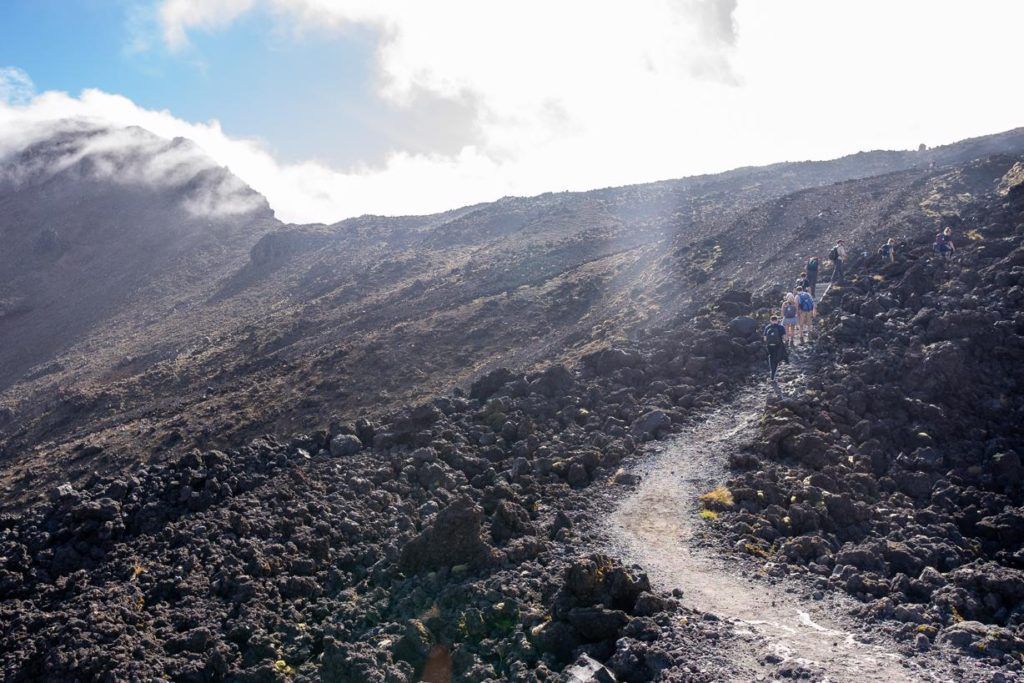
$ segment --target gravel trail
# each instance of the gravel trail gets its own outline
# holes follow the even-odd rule
[[[683,590],[683,604],[732,623],[737,637],[733,660],[751,673],[752,680],[773,680],[781,676],[826,681],[938,681],[951,679],[923,666],[923,661],[898,654],[894,646],[876,635],[854,632],[841,615],[844,598],[829,594],[825,600],[813,600],[770,581],[716,551],[713,543],[701,543],[709,524],[699,516],[698,496],[725,482],[728,454],[753,436],[769,392],[792,391],[800,376],[777,388],[761,381],[676,436],[653,447],[634,470],[642,482],[613,508],[605,523],[609,544],[616,554],[645,568],[657,588]],[[798,365],[782,370],[792,375]]]

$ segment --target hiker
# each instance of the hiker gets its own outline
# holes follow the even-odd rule
[[[810,337],[813,331],[813,321],[815,309],[815,304],[813,296],[802,287],[796,298],[798,311],[798,319],[797,330],[800,335],[801,343],[806,342]]]
[[[798,311],[796,301],[796,296],[792,293],[787,293],[784,301],[781,307],[782,319],[782,323],[785,329],[785,334],[787,345],[791,347],[795,344],[796,331],[796,327],[798,323]]]
[[[933,248],[940,256],[944,260],[950,259],[955,251],[955,246],[952,240],[952,231],[950,227],[946,227],[943,231],[937,234]]]
[[[847,255],[844,240],[839,239],[829,252],[829,259],[834,263],[831,282],[837,282],[841,281],[844,275],[844,264]]]
[[[807,262],[805,270],[808,283],[808,291],[814,296],[818,274],[819,262],[818,257],[812,255]]]
[[[888,241],[879,248],[878,253],[885,259],[891,263],[895,263],[896,247],[896,243],[894,238],[889,238]]]
[[[784,341],[786,332],[785,328],[780,324],[778,315],[771,315],[769,324],[764,328],[763,335],[764,342],[766,346],[769,364],[770,378],[774,383],[779,365],[786,357],[786,349]]]
[[[799,290],[799,288],[809,288],[810,284],[808,277],[806,272],[801,272],[796,282],[796,286]]]

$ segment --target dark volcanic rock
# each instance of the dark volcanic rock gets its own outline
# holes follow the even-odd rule
[[[672,424],[671,419],[663,410],[653,410],[644,414],[635,420],[631,426],[631,431],[638,436],[652,436],[669,428]]]
[[[750,672],[720,655],[734,645],[731,623],[697,616],[652,588],[643,571],[591,551],[601,541],[588,515],[598,486],[630,478],[615,474],[646,439],[662,437],[763,373],[763,349],[754,336],[779,299],[723,288],[723,277],[756,287],[791,267],[792,234],[820,249],[827,240],[909,232],[897,264],[854,258],[847,281],[821,300],[821,340],[796,359],[807,381],[767,400],[762,433],[735,459],[728,487],[735,497],[711,528],[745,551],[770,555],[772,576],[793,570],[820,591],[833,587],[856,595],[867,618],[895,621],[909,648],[962,648],[971,655],[994,657],[1009,676],[1018,673],[1022,603],[1021,381],[1024,268],[1019,190],[993,196],[986,187],[1016,160],[1002,158],[967,166],[923,168],[847,184],[848,171],[810,172],[804,164],[689,182],[499,202],[433,217],[355,219],[336,230],[311,226],[308,239],[267,239],[253,263],[215,272],[218,290],[180,292],[157,277],[152,289],[174,291],[173,305],[124,310],[164,311],[186,300],[216,303],[215,328],[200,336],[172,314],[159,347],[182,355],[118,359],[110,366],[80,368],[83,376],[117,378],[108,386],[76,384],[77,363],[0,366],[19,382],[2,400],[4,479],[18,514],[0,514],[0,676],[3,680],[362,681],[408,683],[416,680],[551,681],[572,661],[606,680],[747,680]],[[280,315],[235,328],[220,317],[236,300],[281,305]],[[940,263],[930,250],[937,215],[956,224],[958,258]],[[7,222],[0,265],[21,269],[20,221]],[[464,392],[435,395],[499,359],[517,366],[485,373]],[[42,442],[53,443],[56,478],[35,477]],[[92,348],[103,363],[123,347],[85,344],[69,330],[68,348]],[[51,249],[23,261],[42,277]],[[56,228],[59,249],[73,248],[63,222]],[[203,221],[186,226],[204,239],[215,237]],[[125,243],[106,234],[96,253]],[[19,401],[36,387],[46,402]],[[811,676],[791,664],[780,675]],[[45,500],[20,495],[57,489]]]
[[[758,328],[758,324],[755,319],[745,316],[741,316],[732,319],[728,324],[728,328],[731,333],[737,336],[744,337],[749,337],[755,334]]]
[[[463,565],[475,568],[486,566],[493,560],[493,549],[482,539],[483,510],[469,498],[463,496],[457,499],[437,515],[432,525],[406,543],[401,550],[398,565],[402,571],[414,572]]]
[[[964,202],[955,259],[943,260],[929,248],[938,225],[911,207],[905,218],[916,230],[895,264],[870,256],[852,267],[847,282],[821,299],[821,335],[804,386],[782,399],[769,399],[755,448],[763,460],[757,467],[741,467],[729,485],[736,493],[740,512],[723,511],[723,524],[733,530],[736,547],[745,548],[754,534],[776,558],[806,567],[867,603],[865,615],[906,622],[925,634],[926,650],[935,641],[1008,663],[1005,654],[1020,652],[1020,614],[1024,613],[1024,471],[1019,454],[1024,451],[1024,318],[1019,314],[1024,270],[1014,255],[1024,234],[1024,197],[1004,202],[992,183]],[[964,172],[999,178],[1009,160],[981,160],[967,170],[950,170],[935,183],[945,189],[965,182]]]
[[[358,436],[350,434],[339,434],[331,439],[330,444],[330,452],[333,457],[345,457],[359,452],[363,447],[363,443]]]
[[[592,641],[598,641],[617,638],[630,619],[622,610],[613,610],[602,607],[577,607],[570,610],[568,614],[568,622],[586,639]]]

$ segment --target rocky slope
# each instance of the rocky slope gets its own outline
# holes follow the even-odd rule
[[[1024,321],[1021,304],[1024,290],[1024,164],[993,157],[932,180],[939,201],[924,204],[907,241],[894,264],[876,255],[862,262],[847,285],[832,288],[823,304],[822,336],[816,355],[817,369],[799,395],[770,402],[760,435],[734,463],[743,471],[726,484],[734,501],[725,523],[740,551],[767,557],[811,578],[820,588],[839,587],[864,601],[864,617],[905,623],[898,633],[924,650],[943,642],[1019,670],[1024,644],[1024,560],[1021,550],[1024,494],[1024,374]],[[957,257],[946,263],[930,248],[938,222],[931,219],[936,205],[942,205],[942,221],[956,227]],[[985,192],[963,192],[980,177],[986,180]]]
[[[643,442],[673,430],[687,414],[713,404],[761,358],[758,343],[733,338],[720,316],[703,319],[704,330],[681,340],[666,330],[630,351],[601,351],[584,357],[580,374],[556,365],[532,376],[496,369],[462,392],[392,414],[380,422],[348,423],[281,442],[266,436],[232,452],[193,451],[176,460],[113,478],[94,477],[79,488],[64,484],[26,514],[0,517],[2,642],[0,664],[5,681],[94,679],[411,681],[433,666],[453,671],[457,680],[550,680],[581,654],[605,663],[624,680],[648,680],[661,671],[716,681],[730,665],[707,654],[707,645],[724,636],[716,623],[678,619],[688,613],[669,597],[654,595],[643,573],[602,556],[588,557],[574,518],[586,507],[587,488],[609,483],[622,457]],[[725,300],[742,306],[750,298],[736,292]]]
[[[329,226],[282,226],[251,193],[181,140],[166,144],[140,131],[99,131],[72,127],[56,138],[40,140],[11,162],[0,192],[0,227],[13,248],[1,270],[0,457],[4,457],[3,485],[8,506],[53,484],[190,449],[235,447],[262,432],[289,433],[384,411],[455,387],[498,365],[529,368],[542,361],[568,360],[700,304],[728,283],[748,288],[790,277],[793,260],[843,234],[856,237],[873,229],[932,175],[983,153],[1024,150],[1024,134],[1016,131],[921,152],[870,152],[828,162],[792,163],[633,187],[508,199],[431,216],[398,218],[364,217]],[[104,450],[85,461],[76,456],[83,448]]]
[[[769,402],[759,437],[738,446],[716,528],[739,555],[785,567],[821,590],[845,590],[864,600],[865,618],[908,622],[902,633],[919,647],[985,656],[1006,680],[1019,672],[1022,602],[1018,549],[1020,417],[1022,158],[1009,154],[964,161],[984,143],[1015,151],[1013,135],[930,153],[923,167],[901,153],[740,171],[721,176],[591,193],[508,200],[431,217],[353,220],[338,229],[298,225],[255,236],[242,259],[233,236],[225,263],[194,279],[205,298],[174,309],[141,333],[205,320],[219,335],[128,362],[120,375],[105,366],[127,344],[102,317],[73,344],[109,343],[76,366],[17,381],[9,387],[3,470],[8,511],[0,515],[0,665],[4,680],[362,681],[465,680],[716,680],[749,678],[751,671],[721,655],[735,630],[652,588],[642,569],[595,553],[590,516],[597,493],[635,485],[620,463],[760,378],[764,355],[755,331],[804,256],[842,235],[856,247],[850,284],[832,288],[823,303],[825,333],[804,394]],[[958,229],[959,260],[940,264],[930,253],[931,235],[945,223]],[[888,266],[869,254],[890,233],[906,239],[899,263]],[[36,397],[64,382],[73,392],[45,406]],[[828,184],[854,169],[883,174]],[[272,218],[258,211],[250,220],[274,228]],[[275,434],[242,440],[260,427]],[[11,234],[35,222],[8,223]],[[262,319],[233,317],[236,307]]]

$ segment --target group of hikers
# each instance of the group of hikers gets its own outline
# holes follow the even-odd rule
[[[956,249],[952,236],[952,228],[946,227],[936,234],[932,247],[934,252],[944,261],[951,259],[955,253]],[[878,250],[878,254],[886,261],[890,263],[895,263],[897,259],[897,254],[898,250],[906,248],[907,244],[904,242],[898,244],[894,238],[889,238]]]
[[[798,343],[807,343],[813,335],[816,306],[815,298],[820,266],[820,261],[817,255],[811,255],[799,276],[792,290],[785,294],[778,314],[771,315],[770,321],[763,330],[763,338],[767,348],[770,376],[774,382],[780,363],[788,360],[789,350]],[[830,283],[840,282],[843,278],[847,252],[844,240],[839,239],[827,255],[833,267]]]
[[[804,271],[800,273],[793,289],[785,294],[778,314],[773,314],[762,333],[768,356],[770,377],[774,382],[780,363],[789,360],[789,349],[795,346],[798,339],[801,344],[807,343],[813,335],[816,312],[816,289],[820,263],[817,255],[811,255],[807,262]],[[847,252],[844,241],[840,238],[827,254],[833,268],[829,284],[841,282],[845,273],[844,269],[847,258]],[[935,236],[933,250],[944,261],[949,260],[955,252],[951,227],[946,227]],[[889,238],[878,250],[878,254],[889,263],[895,263],[899,246],[894,238]]]

